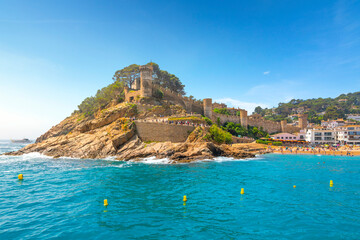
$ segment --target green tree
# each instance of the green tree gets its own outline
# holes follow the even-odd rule
[[[232,143],[232,138],[231,134],[227,132],[215,125],[212,125],[209,130],[209,132],[205,137],[205,139],[211,140],[219,144],[225,143],[228,144]]]
[[[326,113],[324,115],[324,119],[327,120],[332,119],[343,118],[345,115],[343,110],[338,108],[335,106],[331,106],[326,109]]]
[[[132,87],[133,83],[139,79],[140,77],[139,65],[135,64],[132,64],[120,70],[116,71],[113,77],[113,80],[118,82],[122,82],[123,83],[130,88]]]
[[[230,113],[228,109],[226,108],[215,108],[214,107],[213,112],[226,115],[230,115]]]
[[[120,102],[123,96],[123,94],[124,86],[122,82],[115,82],[97,91],[96,95],[93,97],[89,97],[82,101],[82,103],[78,106],[79,112],[84,114],[86,116],[93,116],[95,112],[99,109],[103,108],[108,105],[111,101],[115,99],[118,102]]]
[[[185,85],[183,85],[178,77],[166,71],[160,69],[159,65],[155,63],[151,62],[146,65],[151,65],[153,68],[153,83],[160,85],[160,86],[171,90],[182,95],[185,95],[185,90],[184,92]]]
[[[257,106],[254,110],[254,114],[255,113],[262,115],[263,115],[263,108],[262,110],[261,106]]]

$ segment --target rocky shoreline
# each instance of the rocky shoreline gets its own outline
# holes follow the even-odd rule
[[[124,161],[137,160],[154,156],[157,158],[167,158],[174,163],[192,162],[197,160],[210,159],[221,156],[234,158],[236,159],[251,158],[262,151],[263,147],[257,143],[249,144],[217,144],[204,138],[208,131],[203,127],[198,127],[190,134],[185,142],[174,143],[172,142],[143,142],[137,134],[135,124],[131,119],[134,117],[140,118],[143,116],[137,112],[133,105],[124,103],[113,106],[106,109],[101,112],[94,118],[81,118],[81,116],[75,114],[67,118],[40,137],[37,140],[34,144],[30,144],[16,152],[5,153],[8,155],[20,155],[33,152],[37,152],[49,156],[56,158],[63,157],[100,159],[110,157],[115,157],[115,159]]]

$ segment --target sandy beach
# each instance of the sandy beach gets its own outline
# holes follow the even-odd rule
[[[304,154],[319,155],[323,155],[344,156],[359,156],[360,154],[360,148],[358,147],[348,147],[344,146],[337,149],[336,148],[330,149],[326,148],[314,147],[316,148],[306,147],[270,147],[266,150],[269,152],[277,153],[282,154]]]

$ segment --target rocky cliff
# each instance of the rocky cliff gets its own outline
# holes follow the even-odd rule
[[[139,113],[135,104],[121,103],[98,112],[95,118],[86,118],[79,113],[67,118],[44,134],[37,139],[36,143],[28,145],[17,152],[6,153],[9,155],[19,155],[32,152],[37,152],[57,158],[61,157],[84,158],[103,158],[111,156],[115,156],[117,160],[134,160],[146,157],[155,156],[159,158],[168,158],[174,162],[187,162],[200,159],[210,159],[217,156],[224,156],[238,158],[242,158],[253,157],[255,153],[242,150],[241,147],[235,147],[228,145],[219,145],[203,140],[207,129],[199,127],[193,131],[185,142],[178,143],[166,142],[142,142],[137,135],[135,124],[132,120],[134,118],[148,117],[149,114],[143,112]]]

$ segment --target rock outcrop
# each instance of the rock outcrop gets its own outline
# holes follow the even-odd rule
[[[186,141],[181,143],[163,142],[142,142],[136,134],[136,128],[132,118],[147,115],[143,113],[141,115],[137,112],[136,105],[123,103],[112,106],[97,113],[95,118],[86,118],[79,114],[75,114],[67,118],[57,125],[53,127],[46,133],[37,139],[36,143],[28,145],[17,152],[7,153],[9,155],[19,155],[32,152],[37,152],[57,158],[60,157],[85,158],[103,158],[111,156],[115,156],[117,160],[135,160],[147,157],[154,156],[158,158],[169,158],[173,163],[182,162],[188,162],[201,159],[211,159],[218,156],[223,156],[237,158],[243,158],[254,157],[255,152],[245,151],[238,147],[234,147],[226,144],[220,145],[204,140],[207,130],[205,127],[198,127],[191,133]]]

